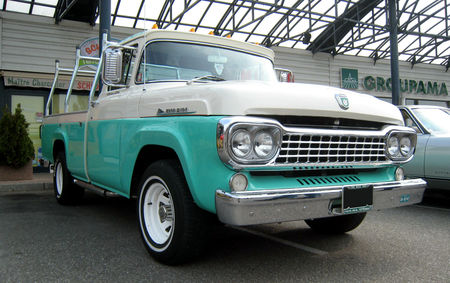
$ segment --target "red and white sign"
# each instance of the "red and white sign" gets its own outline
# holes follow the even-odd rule
[[[90,38],[86,40],[80,44],[80,50],[81,56],[92,57],[99,57],[100,52],[99,51],[100,47],[99,42],[99,38],[97,37],[93,38]]]

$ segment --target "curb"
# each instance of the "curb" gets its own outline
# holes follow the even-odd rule
[[[45,182],[46,183],[34,183],[14,184],[0,184],[0,192],[9,192],[28,191],[48,191],[53,190],[53,182],[49,183]]]
[[[53,178],[52,174],[48,173],[38,173],[33,175],[33,180],[7,181],[0,181],[0,192],[9,192],[30,191],[53,191]]]

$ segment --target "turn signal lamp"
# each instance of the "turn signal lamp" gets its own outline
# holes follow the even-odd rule
[[[158,25],[155,23],[152,27],[152,29],[159,29]]]
[[[397,181],[401,181],[404,180],[404,170],[400,167],[398,167],[395,172],[395,177]]]
[[[277,75],[278,81],[283,82],[289,82],[293,83],[294,81],[294,75],[292,71],[285,69],[279,68],[275,68],[276,73]]]
[[[232,176],[229,183],[231,190],[235,192],[242,191],[246,190],[248,185],[248,181],[246,176],[245,175],[240,173],[236,173],[236,174]]]
[[[190,32],[195,32],[196,31],[195,28],[192,28],[191,27]]]

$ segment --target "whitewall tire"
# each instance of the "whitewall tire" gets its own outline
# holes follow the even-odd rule
[[[137,206],[139,222],[139,226],[142,239],[148,251],[156,260],[165,264],[173,265],[182,263],[200,254],[203,247],[205,236],[205,232],[208,225],[206,219],[206,212],[198,208],[194,203],[179,162],[175,160],[161,160],[153,163],[147,168],[141,178]]]

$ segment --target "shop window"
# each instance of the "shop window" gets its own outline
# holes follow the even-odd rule
[[[71,94],[68,112],[72,112],[87,111],[88,109],[88,95],[83,95]],[[59,114],[64,113],[64,110],[66,94],[56,94],[53,98],[52,109],[52,113],[55,114]]]
[[[41,141],[39,133],[41,123],[43,119],[44,97],[39,96],[15,95],[11,95],[11,110],[13,114],[16,108],[20,103],[22,112],[26,120],[29,124],[28,131],[30,139],[33,143],[34,151],[35,151],[34,158],[32,161],[34,167],[43,167],[43,162],[41,150]]]

